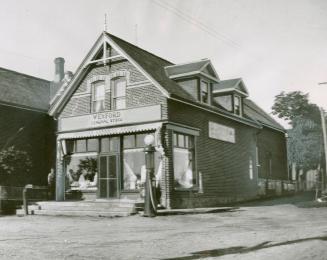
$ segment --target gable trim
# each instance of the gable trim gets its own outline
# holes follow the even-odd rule
[[[219,80],[216,78],[212,77],[212,76],[205,73],[201,71],[194,71],[185,73],[177,74],[176,74],[168,77],[171,79],[175,79],[189,76],[199,75],[197,74],[202,75],[216,82],[217,83],[219,83]]]
[[[93,58],[98,52],[101,47],[103,47],[103,43],[105,42],[112,46],[120,55],[124,57],[137,69],[159,89],[165,97],[169,98],[170,94],[152,77],[135,61],[117,44],[104,32],[99,36],[99,37],[80,65],[77,70],[73,78],[69,83],[69,84],[65,86],[63,84],[64,89],[59,89],[58,93],[62,92],[62,93],[57,100],[53,100],[54,102],[52,106],[50,107],[49,112],[50,115],[53,116],[61,109],[71,95],[75,89],[74,87],[79,83],[80,79],[84,76],[87,71],[87,68],[90,62]]]
[[[106,34],[105,33],[105,38],[112,47],[113,47],[123,56],[136,68],[147,78],[162,92],[162,94],[168,98],[170,97],[170,94],[145,70],[132,58],[117,44]]]
[[[242,95],[247,97],[248,95],[248,94],[237,89],[233,88],[227,88],[225,89],[219,90],[215,90],[214,89],[213,94],[219,93],[230,92],[236,92]]]

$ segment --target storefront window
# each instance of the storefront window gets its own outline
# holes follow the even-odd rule
[[[123,190],[134,190],[139,189],[144,184],[146,176],[145,158],[144,147],[145,146],[144,142],[144,138],[147,134],[138,134],[134,135],[126,135],[123,139],[124,143],[123,148],[124,146],[123,157],[123,170],[124,168],[123,177]],[[159,154],[155,152],[155,174],[157,173],[159,165]]]
[[[193,188],[196,183],[196,177],[194,167],[194,137],[187,135],[178,133],[174,133],[174,141],[175,139],[174,146],[173,154],[174,166],[174,178],[175,188],[179,188],[186,189]]]
[[[87,150],[86,143],[86,139],[79,139],[81,140],[76,140],[76,152],[78,153],[82,152],[86,152]]]
[[[87,154],[89,155],[81,154],[74,154],[70,156],[65,159],[66,171],[66,178],[67,180],[66,189],[85,189],[93,187],[96,188],[97,186],[97,157],[96,153],[92,154]]]
[[[93,139],[88,139],[87,142],[87,150],[91,152],[95,152],[99,151],[99,140],[95,138]]]
[[[113,152],[117,152],[119,151],[120,143],[120,138],[118,137],[104,137],[106,138],[101,138],[101,152],[104,153]]]

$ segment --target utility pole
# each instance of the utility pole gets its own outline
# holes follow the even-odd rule
[[[324,149],[325,159],[325,173],[323,177],[323,190],[325,189],[327,177],[327,143],[326,126],[325,113],[322,107],[320,107],[321,121],[323,136]],[[326,85],[327,83],[327,82],[320,82],[322,83],[318,83],[318,85]]]
[[[325,113],[322,107],[320,107],[321,121],[323,137],[324,148],[325,160],[325,173],[323,177],[323,189],[325,189],[327,177],[327,141],[326,128]]]

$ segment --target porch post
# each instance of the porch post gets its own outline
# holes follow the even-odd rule
[[[63,170],[63,155],[61,147],[60,139],[57,138],[56,153],[56,201],[64,201],[65,199],[65,174]]]

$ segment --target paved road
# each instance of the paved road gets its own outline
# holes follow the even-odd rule
[[[168,216],[161,216],[153,219],[136,216],[110,219],[106,218],[56,217],[48,217],[36,216],[20,217],[10,216],[0,217],[0,259],[134,259],[255,259],[300,259],[327,259],[327,208],[305,208],[299,207],[299,201],[289,203],[286,199],[265,202],[246,204],[232,211],[207,214],[195,214]]]

